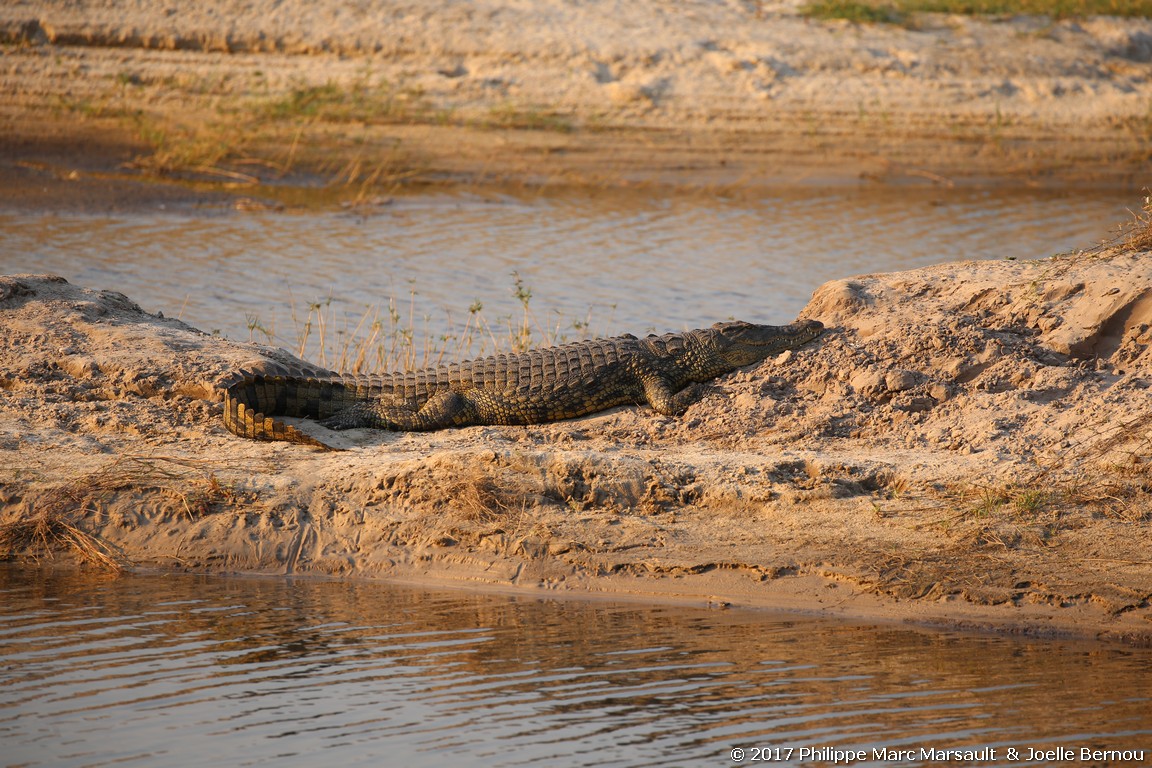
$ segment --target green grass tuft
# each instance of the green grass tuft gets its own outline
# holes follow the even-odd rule
[[[811,18],[826,20],[840,19],[858,23],[877,23],[900,24],[905,18],[891,5],[855,0],[813,0],[801,8],[801,13]]]
[[[842,19],[858,23],[877,23],[904,24],[910,15],[918,13],[938,13],[968,15],[1029,15],[1048,16],[1056,19],[1077,18],[1099,15],[1132,18],[1152,18],[1152,3],[1148,0],[812,0],[801,7],[801,14],[816,19]]]

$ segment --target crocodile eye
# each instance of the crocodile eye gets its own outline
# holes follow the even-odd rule
[[[750,327],[752,324],[741,321],[728,321],[713,324],[713,328],[726,335],[738,335]]]

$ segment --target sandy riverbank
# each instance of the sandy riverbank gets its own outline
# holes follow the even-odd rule
[[[1,523],[14,523],[48,511],[101,538],[135,567],[392,578],[559,592],[648,596],[1024,631],[1152,640],[1152,580],[1150,467],[1152,271],[1150,253],[1118,250],[1026,262],[972,262],[838,281],[821,286],[803,313],[833,329],[820,342],[720,380],[679,420],[636,408],[528,428],[480,427],[426,434],[329,433],[326,438],[352,450],[337,454],[239,439],[222,429],[219,383],[230,371],[286,354],[211,337],[174,320],[143,312],[125,297],[40,277],[7,277],[0,281],[0,388]]]
[[[573,184],[667,183],[727,190],[817,179],[868,179],[941,183],[988,177],[1030,184],[1100,183],[1141,188],[1152,172],[1152,22],[1144,20],[919,16],[902,26],[813,21],[799,14],[799,2],[616,3],[506,2],[285,3],[262,0],[239,4],[214,0],[174,13],[155,3],[18,1],[0,6],[0,153],[5,177],[63,198],[71,182],[95,179],[108,186],[142,174],[231,185],[311,174],[349,185],[351,193],[399,182]]]

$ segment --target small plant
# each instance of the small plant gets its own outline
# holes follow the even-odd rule
[[[994,517],[1000,513],[1004,506],[1009,500],[1002,489],[983,488],[980,492],[976,505],[972,508],[970,513],[973,517],[981,519]]]
[[[1011,499],[1012,509],[1020,517],[1032,517],[1043,511],[1050,502],[1051,494],[1047,491],[1036,489],[1025,489],[1014,494]]]
[[[531,347],[532,327],[532,317],[529,305],[532,295],[531,290],[525,286],[523,281],[518,272],[513,271],[512,275],[514,283],[514,297],[521,303],[523,310],[522,319],[516,337],[513,341],[513,351],[522,352],[527,350]]]
[[[979,489],[976,499],[976,504],[971,508],[969,513],[972,517],[980,519],[994,518],[1009,512],[1020,518],[1033,518],[1050,508],[1056,498],[1051,491],[1032,487],[1020,487],[1011,484],[999,487],[987,487]]]
[[[246,314],[246,321],[249,334],[249,341],[254,342],[257,332],[264,337],[267,343],[272,343],[274,339],[274,333],[263,325],[258,315]]]
[[[908,493],[912,487],[911,481],[905,476],[889,472],[884,472],[877,479],[877,483],[880,487],[883,494],[883,498],[891,500],[900,498]]]

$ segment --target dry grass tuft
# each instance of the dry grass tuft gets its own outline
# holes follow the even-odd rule
[[[359,316],[345,311],[343,302],[332,296],[308,303],[306,313],[300,309],[290,291],[290,313],[293,329],[291,337],[280,334],[274,323],[265,323],[258,315],[250,314],[246,318],[251,340],[292,349],[297,356],[341,373],[350,374],[401,372],[440,365],[447,361],[471,359],[502,353],[517,353],[539,346],[552,346],[590,337],[592,333],[591,314],[582,319],[566,320],[557,311],[549,322],[542,321],[531,306],[532,292],[518,273],[512,272],[512,295],[522,307],[519,311],[490,322],[484,313],[482,301],[475,301],[468,309],[468,317],[462,324],[449,311],[443,324],[455,331],[438,335],[433,333],[433,316],[418,310],[417,291],[411,289],[406,302],[392,294],[385,305],[367,306]],[[598,333],[609,333],[607,327]]]
[[[884,498],[889,499],[894,499],[905,497],[910,494],[913,488],[912,481],[906,476],[890,471],[886,471],[878,474],[875,481],[879,488],[883,493]]]
[[[393,191],[403,184],[427,175],[421,163],[392,140],[359,143],[354,152],[320,153],[307,149],[323,142],[329,125],[437,123],[444,117],[429,106],[418,91],[402,90],[366,77],[349,84],[300,85],[289,92],[258,97],[251,103],[227,106],[216,104],[216,117],[191,123],[152,115],[144,109],[118,111],[148,150],[135,158],[130,166],[152,175],[198,182],[215,182],[229,187],[252,186],[277,182],[292,174],[319,175],[333,187],[357,192],[354,202],[363,201],[374,193]]]
[[[1133,214],[1133,220],[1128,227],[1125,233],[1124,246],[1130,251],[1145,251],[1152,250],[1152,194],[1145,197],[1141,211]]]
[[[80,520],[88,516],[101,514],[116,495],[122,492],[159,494],[191,519],[208,514],[217,504],[237,501],[237,491],[220,483],[216,475],[200,462],[157,456],[123,455],[98,470],[47,490],[40,495],[26,517],[0,526],[0,557],[10,558],[20,553],[49,553],[71,551],[83,561],[114,572],[121,572],[130,564],[113,546],[80,528]]]
[[[491,476],[477,472],[473,475],[457,480],[448,490],[449,496],[454,500],[458,516],[463,520],[484,523],[491,523],[511,511],[513,502],[509,493],[499,487]]]
[[[499,521],[506,523],[512,519],[525,515],[529,509],[539,505],[546,490],[528,476],[511,468],[506,468],[496,476],[481,468],[477,468],[457,478],[445,493],[451,500],[460,520],[487,524]]]
[[[453,502],[452,518],[457,522],[453,533],[482,540],[503,555],[523,554],[532,557],[539,556],[553,539],[553,531],[541,518],[544,490],[523,474],[507,471],[495,478],[481,469],[476,469],[457,480],[447,491]]]
[[[131,564],[118,551],[105,541],[84,531],[67,519],[66,514],[59,511],[44,509],[29,519],[16,521],[0,526],[0,553],[6,558],[20,552],[45,552],[50,554],[59,550],[71,551],[83,561],[102,569],[116,573],[123,572]]]
[[[1139,252],[1152,250],[1152,195],[1147,188],[1140,209],[1136,211],[1129,210],[1132,219],[1118,226],[1114,234],[1093,247],[1071,251],[1060,255],[1073,256],[1096,256],[1116,251],[1127,252]]]

